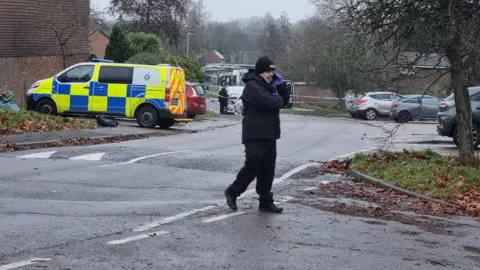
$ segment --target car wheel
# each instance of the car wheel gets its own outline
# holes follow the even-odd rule
[[[478,125],[474,125],[474,127],[472,131],[473,143],[474,149],[476,149],[479,147],[480,143],[479,132],[480,134],[480,128]],[[454,133],[453,135],[453,139],[456,146],[459,147],[458,133],[458,129],[455,127]]]
[[[42,114],[48,114],[53,115],[57,114],[57,109],[55,104],[54,101],[53,101],[49,99],[42,99],[44,100],[39,101],[36,106],[36,111]]]
[[[135,117],[139,126],[146,128],[154,128],[158,123],[158,113],[156,109],[152,106],[145,106],[138,109]]]
[[[397,122],[403,123],[407,123],[408,122],[412,119],[412,115],[407,111],[401,111],[398,116],[397,118]]]
[[[375,120],[377,117],[377,111],[373,109],[367,109],[364,114],[364,118],[367,120]]]
[[[174,125],[175,124],[175,120],[173,119],[161,119],[158,124],[161,129],[167,129]]]

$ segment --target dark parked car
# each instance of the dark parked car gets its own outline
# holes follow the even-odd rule
[[[452,94],[439,104],[439,108],[437,129],[437,133],[441,136],[451,137],[454,141],[458,148],[458,130],[456,124],[456,111],[455,106],[454,95]],[[477,149],[480,143],[479,137],[480,127],[480,87],[472,87],[468,89],[471,103],[473,126],[473,139],[474,147]]]

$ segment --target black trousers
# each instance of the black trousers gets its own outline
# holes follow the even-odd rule
[[[228,190],[233,196],[239,196],[244,192],[245,192],[251,182],[256,178],[257,180],[256,187],[256,191],[259,195],[260,205],[268,205],[273,203],[273,194],[271,191],[275,173],[276,158],[277,156],[276,141],[250,141],[244,143],[245,147],[245,154],[246,158],[245,163],[238,173],[235,181],[230,186]]]
[[[228,106],[228,102],[222,101],[220,103],[220,114],[225,114],[227,113],[226,110]]]

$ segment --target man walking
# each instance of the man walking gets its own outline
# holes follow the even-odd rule
[[[275,66],[273,62],[267,57],[262,57],[257,60],[254,73],[246,76],[241,80],[246,84],[242,96],[243,108],[242,135],[242,142],[245,146],[245,153],[246,159],[243,168],[239,171],[235,181],[225,190],[225,194],[227,201],[227,205],[233,210],[237,210],[236,200],[248,187],[253,180],[257,178],[256,192],[259,194],[259,210],[265,212],[280,213],[284,210],[274,204],[273,195],[271,191],[274,178],[277,152],[276,146],[276,142],[280,137],[280,124],[279,109],[284,106],[283,92],[278,92],[273,82],[275,78],[274,72]]]

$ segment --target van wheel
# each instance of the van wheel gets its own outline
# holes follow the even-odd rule
[[[55,104],[54,101],[53,101],[49,99],[43,99],[38,102],[36,106],[36,111],[40,113],[45,114],[53,115],[57,114],[57,109]]]
[[[175,120],[173,119],[161,119],[160,121],[159,119],[158,125],[159,125],[161,129],[167,129],[174,125],[175,124]]]
[[[146,128],[155,128],[158,123],[158,113],[156,109],[152,106],[146,106],[139,108],[136,112],[135,117],[139,126]]]

